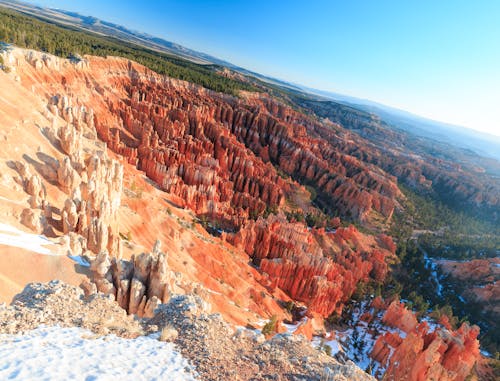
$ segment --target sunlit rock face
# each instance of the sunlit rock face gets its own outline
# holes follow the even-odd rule
[[[167,263],[166,254],[159,250],[160,245],[158,240],[151,253],[142,253],[133,257],[128,261],[112,257],[111,259],[106,251],[102,251],[90,264],[91,282],[85,282],[83,286],[89,295],[96,291],[112,295],[120,306],[130,314],[134,314],[141,317],[152,317],[159,304],[167,302],[170,296],[169,284],[170,274]]]
[[[375,237],[360,233],[355,227],[340,228],[333,232],[327,232],[323,229],[308,229],[304,224],[288,222],[283,215],[272,215],[265,219],[248,222],[238,233],[228,235],[227,239],[237,247],[243,248],[252,259],[269,278],[269,282],[272,287],[279,287],[288,293],[293,299],[305,302],[311,311],[316,312],[326,317],[335,312],[341,312],[343,306],[355,290],[357,283],[371,279],[379,281],[384,279],[388,271],[388,263],[394,256],[395,247],[390,238],[386,236]]]

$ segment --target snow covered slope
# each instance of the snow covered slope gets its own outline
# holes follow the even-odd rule
[[[176,351],[171,343],[164,343],[151,336],[141,336],[135,339],[124,339],[112,335],[96,338],[93,332],[80,328],[40,327],[23,335],[0,335],[0,380],[7,380],[118,380],[196,380],[193,369],[183,357]]]

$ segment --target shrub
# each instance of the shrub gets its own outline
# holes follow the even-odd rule
[[[275,332],[276,332],[277,318],[276,314],[275,316],[274,314],[269,321],[265,324],[261,331],[263,335],[267,336]]]
[[[0,69],[2,69],[5,73],[9,73],[11,70],[9,66],[8,68],[5,64],[4,59],[2,55],[0,55]]]
[[[332,349],[330,345],[326,344],[325,343],[322,339],[319,348],[319,349],[325,352],[328,356],[332,356]]]
[[[178,332],[173,326],[169,325],[166,325],[162,330],[160,335],[159,340],[163,342],[172,342],[176,340],[178,336]]]
[[[285,307],[286,310],[290,313],[292,312],[295,307],[295,302],[293,300],[289,300],[291,301],[286,302]]]
[[[307,185],[305,186],[306,190],[310,193],[310,201],[313,202],[315,201],[317,197],[317,193],[315,188],[309,185]]]

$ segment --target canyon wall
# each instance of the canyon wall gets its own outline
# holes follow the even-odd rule
[[[500,184],[489,176],[484,175],[485,169],[471,163],[479,157],[474,153],[458,149],[454,147],[421,138],[390,126],[383,121],[376,115],[334,102],[295,97],[294,101],[319,116],[341,124],[353,132],[343,131],[346,136],[350,135],[356,141],[348,145],[341,145],[340,150],[345,154],[350,155],[363,162],[372,164],[397,177],[401,183],[405,183],[411,187],[425,191],[432,188],[439,194],[447,196],[442,200],[448,202],[452,200],[454,204],[490,211],[494,214],[500,213]],[[331,139],[331,132],[327,129],[318,132],[333,143],[337,140],[335,136]],[[468,160],[463,158],[469,156]]]
[[[120,204],[123,182],[123,166],[118,161],[110,159],[105,150],[89,152],[82,148],[83,132],[93,129],[93,118],[86,111],[73,112],[67,98],[54,97],[49,107],[54,116],[58,116],[60,111],[70,115],[67,125],[56,129],[46,126],[44,133],[47,139],[64,154],[58,159],[39,154],[45,162],[43,166],[32,165],[25,160],[12,163],[19,175],[18,182],[22,184],[26,193],[30,196],[30,207],[23,210],[20,220],[24,225],[39,233],[50,233],[53,228],[67,235],[69,247],[74,255],[83,255],[88,249],[94,255],[106,250],[114,256],[121,257],[121,242],[117,226],[117,214]],[[57,185],[65,195],[63,202],[49,201],[45,184]]]

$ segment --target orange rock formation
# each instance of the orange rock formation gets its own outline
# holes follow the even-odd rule
[[[341,312],[343,305],[355,290],[358,282],[372,279],[380,281],[384,279],[388,269],[388,262],[394,255],[395,248],[391,239],[386,236],[375,237],[362,234],[353,226],[338,229],[334,232],[327,232],[323,229],[309,229],[302,223],[289,223],[283,215],[272,215],[265,219],[248,222],[238,233],[227,235],[226,239],[237,247],[243,248],[264,273],[269,275],[270,287],[278,287],[285,291],[294,299],[307,303],[310,310],[326,317],[335,312]]]
[[[379,336],[372,349],[371,356],[382,364],[388,364],[384,379],[393,380],[413,380],[417,381],[432,380],[449,380],[462,381],[467,378],[480,357],[478,335],[480,329],[476,326],[470,326],[465,323],[457,330],[453,330],[449,327],[439,326],[431,330],[427,322],[419,323],[412,312],[406,309],[402,303],[395,301],[388,307],[382,319],[385,324],[391,327],[399,328],[403,333],[389,332]]]

